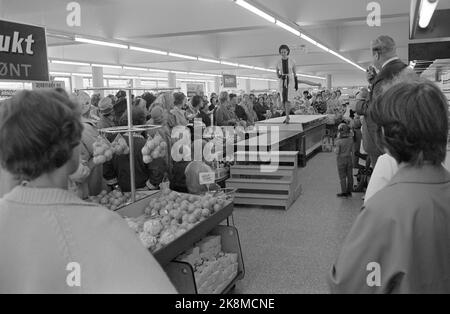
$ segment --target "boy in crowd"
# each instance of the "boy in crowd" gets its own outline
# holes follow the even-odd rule
[[[338,135],[337,139],[335,143],[336,146],[335,151],[337,155],[337,164],[341,187],[341,193],[337,194],[337,197],[348,197],[352,195],[353,185],[353,138],[351,135],[350,128],[346,123],[341,123],[338,127]]]

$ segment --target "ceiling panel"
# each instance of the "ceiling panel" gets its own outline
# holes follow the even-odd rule
[[[49,32],[49,56],[55,58],[156,67],[192,71],[220,73],[224,72],[265,77],[274,77],[273,73],[236,68],[145,53],[74,43],[71,39],[75,34],[119,40],[153,48],[212,58],[217,58],[262,67],[274,67],[278,59],[278,48],[280,44],[288,44],[292,50],[292,56],[298,64],[298,71],[323,76],[331,73],[335,84],[356,80],[365,85],[365,73],[351,65],[245,10],[230,0],[132,0],[128,1],[114,0],[77,0],[81,5],[81,27],[69,27],[66,23],[68,1],[58,0],[0,0],[0,18],[21,22],[46,26]],[[368,1],[353,0],[248,0],[269,10],[284,20],[295,22],[302,26],[307,34],[362,66],[366,67],[371,60],[369,48],[371,40],[382,34],[391,35],[397,43],[399,56],[406,61],[408,40],[410,0],[379,0],[383,17],[381,27],[369,27],[366,23]],[[440,1],[439,8],[450,7],[450,1]],[[65,38],[54,38],[55,33],[69,36]]]

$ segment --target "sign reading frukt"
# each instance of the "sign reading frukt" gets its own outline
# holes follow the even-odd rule
[[[47,54],[46,37],[45,28],[29,25],[16,23],[0,20],[0,80],[40,81],[49,81]]]

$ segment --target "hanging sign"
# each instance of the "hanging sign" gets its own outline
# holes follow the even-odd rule
[[[187,97],[190,98],[196,95],[200,95],[200,93],[204,91],[204,84],[198,84],[188,83],[186,84],[187,90]]]
[[[222,77],[223,83],[223,87],[226,88],[237,88],[237,79],[236,75],[223,74],[223,79]]]
[[[63,81],[50,81],[48,82],[33,82],[32,84],[32,88],[33,90],[38,89],[47,89],[52,88],[50,89],[57,88],[65,88],[65,82]]]
[[[0,89],[0,98],[9,98],[13,96],[14,96],[15,93],[19,91],[18,90],[12,89]]]
[[[49,81],[47,54],[46,35],[45,28],[24,24],[16,23],[0,20],[0,80],[39,81]]]

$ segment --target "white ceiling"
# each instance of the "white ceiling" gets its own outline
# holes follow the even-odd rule
[[[66,23],[68,0],[0,0],[0,18],[20,22],[47,26],[50,58],[151,67],[195,72],[230,73],[245,76],[275,77],[272,73],[207,63],[114,48],[75,43],[68,38],[55,38],[53,34],[81,35],[144,45],[153,48],[269,68],[274,68],[278,58],[278,45],[285,43],[291,47],[291,54],[298,66],[298,72],[320,76],[333,75],[333,86],[365,85],[365,73],[353,66],[253,14],[237,5],[232,0],[104,0],[78,1],[81,6],[81,27],[69,27]],[[305,33],[363,67],[367,66],[371,60],[369,45],[371,40],[382,34],[391,35],[397,43],[399,56],[406,62],[408,49],[410,0],[378,0],[382,13],[382,27],[369,27],[366,22],[368,0],[253,0],[254,4],[267,10],[283,20],[297,23]],[[87,69],[51,64],[53,70],[82,71]],[[122,71],[119,73],[131,75],[134,71]],[[104,72],[120,74],[112,69]],[[450,1],[440,1],[446,7]]]

